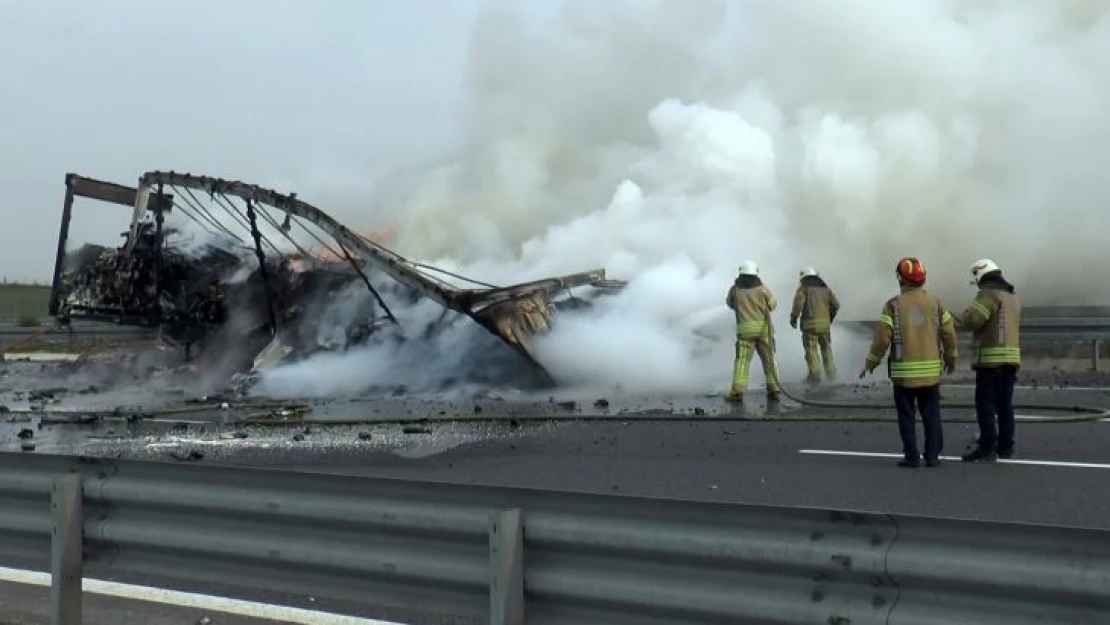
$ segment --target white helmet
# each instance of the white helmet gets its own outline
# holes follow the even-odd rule
[[[972,279],[970,283],[977,286],[982,276],[992,272],[1001,271],[996,263],[989,258],[983,258],[973,263],[970,269]]]
[[[739,267],[739,275],[745,275],[758,276],[758,267],[755,261],[747,260],[741,263]]]
[[[816,269],[810,266],[807,266],[801,270],[800,275],[801,278],[810,277],[816,277],[819,275]]]

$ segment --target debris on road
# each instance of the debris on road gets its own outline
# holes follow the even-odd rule
[[[586,306],[591,302],[570,290],[590,286],[594,295],[620,290],[626,283],[608,279],[603,269],[500,287],[412,261],[351,230],[321,210],[296,197],[245,183],[157,170],[141,176],[137,189],[68,174],[49,313],[64,325],[79,319],[153,328],[164,344],[183,348],[187,362],[200,353],[232,361],[243,388],[249,387],[253,374],[324,351],[343,351],[362,346],[387,346],[400,341],[430,341],[463,315],[496,337],[531,364],[541,386],[555,383],[534,354],[531,337],[549,332],[557,310]],[[83,197],[132,207],[132,217],[123,245],[115,249],[92,245],[66,252],[74,197]],[[444,309],[438,320],[428,323],[394,314],[426,298]],[[205,231],[203,238],[167,223],[167,217],[181,216],[189,227]],[[322,246],[310,251],[304,234]]]

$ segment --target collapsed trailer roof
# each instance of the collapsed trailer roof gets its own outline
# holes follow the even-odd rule
[[[465,315],[529,360],[552,382],[549,374],[533,353],[531,338],[551,329],[559,298],[575,287],[589,287],[595,294],[620,290],[626,283],[608,279],[604,268],[506,286],[494,286],[413,261],[351,230],[320,209],[295,196],[238,181],[182,173],[153,171],[142,175],[136,189],[68,173],[49,312],[62,321],[74,316],[107,319],[123,324],[156,326],[165,331],[202,318],[218,324],[218,315],[206,317],[200,308],[219,304],[210,286],[218,274],[234,262],[216,249],[207,254],[201,276],[212,275],[212,280],[185,277],[177,268],[183,262],[165,242],[172,232],[164,223],[166,215],[176,212],[211,230],[238,240],[242,248],[254,250],[253,285],[265,295],[264,322],[272,342],[280,341],[283,320],[273,300],[292,259],[319,258],[291,236],[293,232],[307,233],[340,262],[314,262],[315,267],[357,278],[372,296],[383,322],[404,337],[406,330],[382,297],[383,281],[403,290],[408,298],[429,298],[444,309]],[[131,206],[131,221],[122,246],[96,254],[86,251],[82,270],[67,260],[66,248],[75,196]],[[281,236],[296,252],[283,251],[262,229]],[[249,233],[249,237],[235,236],[231,224]],[[164,335],[186,337],[196,334],[169,331]],[[216,209],[206,208],[200,198],[206,197]],[[464,287],[448,282],[447,277],[471,286]],[[572,297],[570,301],[579,305],[583,300]]]

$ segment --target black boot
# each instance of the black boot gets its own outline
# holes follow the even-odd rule
[[[920,457],[912,456],[905,457],[897,463],[897,466],[904,468],[916,468],[920,467]]]
[[[965,462],[993,462],[997,460],[998,455],[995,451],[980,447],[976,447],[974,450],[962,456],[962,460]]]

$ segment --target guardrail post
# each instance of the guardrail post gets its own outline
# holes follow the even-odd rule
[[[1093,341],[1093,372],[1100,372],[1100,345],[1101,341],[1097,339]]]
[[[80,474],[68,474],[54,478],[52,497],[52,515],[53,521],[51,575],[52,586],[51,601],[52,625],[80,625],[82,618],[82,583],[83,571],[82,538],[83,528],[82,479]]]
[[[519,509],[492,512],[490,516],[489,544],[490,548],[490,574],[491,625],[524,625],[524,579],[523,556],[524,549],[522,515]]]

